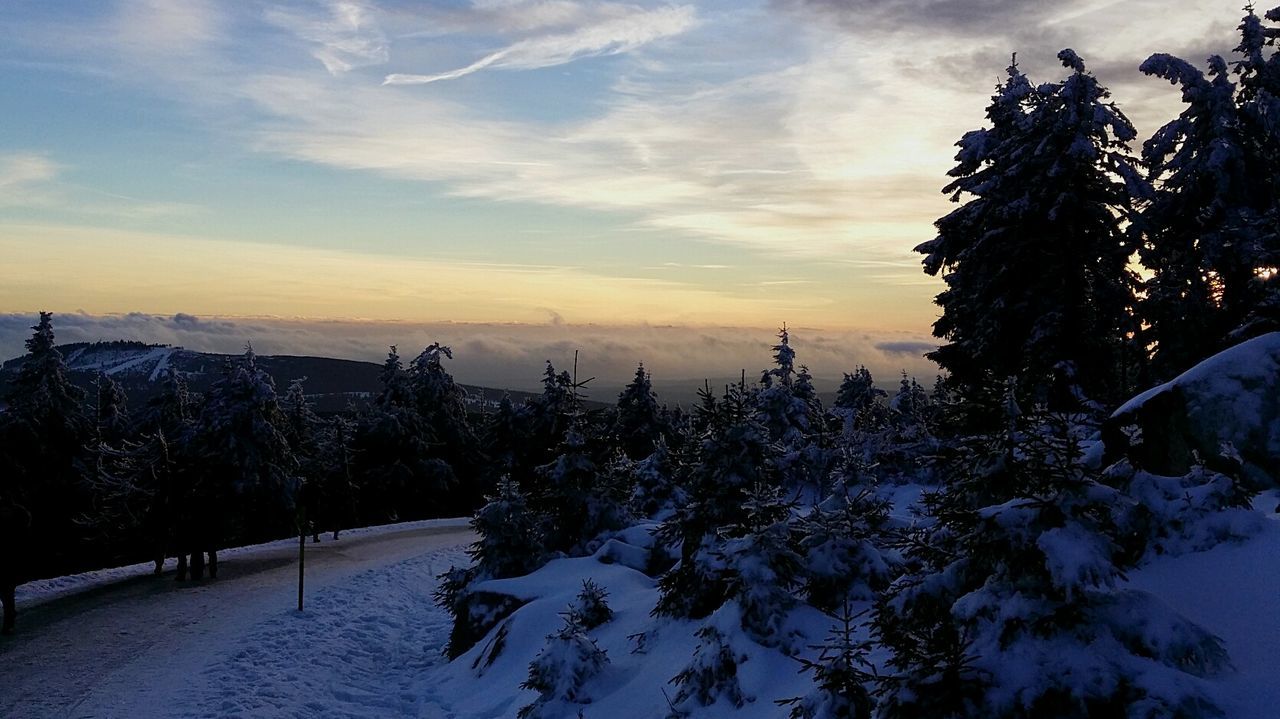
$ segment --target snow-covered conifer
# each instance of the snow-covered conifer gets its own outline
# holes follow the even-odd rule
[[[507,476],[499,480],[496,492],[476,514],[470,524],[479,537],[469,550],[477,576],[487,579],[519,576],[534,570],[544,561],[545,554],[540,537],[540,519],[530,508],[517,483]]]
[[[714,626],[708,625],[698,630],[696,635],[700,641],[689,664],[670,681],[678,687],[673,703],[677,716],[688,716],[682,713],[682,706],[709,706],[723,699],[732,707],[739,708],[751,700],[740,684],[737,667],[748,658],[732,648],[730,638]]]
[[[1086,396],[1109,401],[1126,393],[1124,333],[1137,279],[1127,267],[1132,248],[1123,229],[1134,196],[1147,192],[1128,154],[1128,144],[1137,134],[1075,52],[1063,50],[1058,57],[1071,73],[1065,81],[1034,87],[1014,64],[986,111],[991,127],[968,133],[959,141],[958,165],[948,173],[955,179],[943,190],[962,206],[937,221],[938,237],[918,246],[927,274],[942,274],[947,287],[935,300],[943,311],[933,333],[948,342],[928,355],[946,369],[961,394],[969,394],[993,377],[1018,376],[1023,398],[1047,389],[1060,362],[1072,366]]]
[[[626,386],[618,397],[616,422],[614,432],[624,452],[633,460],[640,460],[650,455],[668,432],[655,394],[652,389],[650,375],[641,363],[637,368],[634,379]]]
[[[532,703],[521,708],[517,714],[520,719],[558,719],[577,709],[575,705],[588,704],[591,698],[584,686],[591,678],[599,674],[610,663],[607,654],[586,634],[586,630],[572,615],[568,615],[559,631],[547,637],[546,644],[530,664],[528,676],[520,687],[540,692],[538,698]]]
[[[583,580],[583,588],[569,608],[569,614],[586,630],[591,630],[612,620],[614,615],[613,610],[609,607],[607,602],[608,592],[589,578]]]
[[[876,678],[872,665],[867,657],[871,650],[871,642],[857,637],[857,619],[846,601],[824,643],[810,648],[820,651],[816,659],[798,658],[802,671],[811,673],[816,688],[808,695],[776,701],[779,705],[792,707],[788,719],[869,719],[876,704],[871,692]]]
[[[1118,521],[1131,501],[1096,480],[1063,422],[1011,413],[1006,430],[968,444],[949,468],[943,490],[926,501],[935,521],[908,545],[911,563],[920,568],[897,580],[876,608],[876,638],[893,651],[878,717],[941,716],[1017,717],[1042,714],[1198,717],[1213,714],[1212,705],[1190,678],[1219,672],[1228,661],[1220,642],[1145,593],[1116,587],[1127,565],[1117,540]],[[1125,616],[1144,616],[1144,626],[1136,626]]]
[[[97,439],[101,442],[114,443],[121,441],[130,434],[132,428],[127,405],[127,398],[123,389],[118,382],[104,373],[99,373],[95,383],[95,427]]]
[[[798,520],[799,546],[804,559],[803,592],[809,604],[825,611],[833,611],[846,600],[872,600],[887,586],[897,568],[886,549],[890,544],[888,502],[879,499],[856,477],[855,458],[847,455],[842,461],[836,488],[833,494]]]

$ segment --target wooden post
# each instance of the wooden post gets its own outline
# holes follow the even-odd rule
[[[299,532],[299,553],[298,576],[298,600],[297,607],[299,612],[304,611],[304,575],[306,536],[306,511],[304,506],[299,512],[299,520],[298,524]]]

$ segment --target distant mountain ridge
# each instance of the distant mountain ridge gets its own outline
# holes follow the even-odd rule
[[[123,386],[132,408],[137,408],[159,390],[161,377],[170,369],[179,373],[194,391],[204,392],[220,375],[222,367],[240,355],[197,352],[174,346],[122,340],[88,343],[82,342],[59,345],[73,382],[81,387],[90,388],[99,373],[106,374]],[[316,410],[323,413],[341,412],[352,406],[362,406],[381,390],[379,379],[382,365],[370,362],[322,357],[279,355],[258,355],[259,366],[272,376],[281,394],[293,380],[305,378],[304,387]],[[516,404],[534,395],[528,392],[462,385],[467,392],[469,409],[479,412],[495,406],[506,392]],[[25,356],[5,361],[0,367],[0,392],[6,390],[9,382],[25,361]]]

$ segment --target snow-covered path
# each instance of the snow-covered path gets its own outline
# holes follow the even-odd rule
[[[419,716],[412,687],[428,667],[442,661],[439,650],[448,631],[448,619],[431,600],[437,574],[463,559],[462,546],[474,539],[469,530],[454,523],[443,526],[408,526],[307,545],[307,612],[296,613],[296,545],[286,542],[233,551],[220,561],[220,579],[191,585],[145,576],[105,584],[20,610],[19,634],[0,642],[0,717],[284,717]]]

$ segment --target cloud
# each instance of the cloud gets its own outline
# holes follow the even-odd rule
[[[888,354],[897,355],[922,356],[925,352],[931,352],[935,350],[939,347],[939,343],[935,341],[893,341],[877,343],[875,348]]]
[[[313,45],[311,52],[331,75],[340,75],[356,68],[384,64],[389,60],[389,44],[373,9],[363,2],[334,1],[326,3],[324,15],[319,17],[299,11],[275,8],[268,10],[265,16],[268,21],[289,30]]]
[[[260,355],[282,354],[324,356],[379,362],[394,343],[407,358],[434,341],[453,347],[454,359],[448,368],[460,382],[503,388],[537,390],[546,360],[566,370],[579,350],[580,375],[597,377],[590,387],[592,396],[610,401],[633,374],[640,361],[653,375],[660,397],[667,401],[689,401],[704,377],[719,380],[737,377],[744,368],[751,379],[770,364],[776,328],[693,326],[627,326],[556,324],[339,321],[268,318],[195,317],[189,314],[161,315],[142,313],[100,315],[77,313],[55,313],[53,323],[58,343],[123,339],[174,345],[205,352],[240,353],[249,341]],[[934,365],[918,357],[906,357],[892,348],[913,342],[905,333],[836,332],[800,327],[790,329],[798,362],[810,367],[823,390],[833,390],[842,373],[864,364],[880,380],[891,380],[903,370],[925,379],[938,371]],[[0,314],[0,360],[18,356],[37,318],[32,314]]]
[[[43,154],[30,152],[20,152],[0,156],[0,205],[13,206],[36,205],[48,204],[51,200],[48,191],[48,186],[59,174],[59,165]]]
[[[657,40],[681,34],[691,28],[697,19],[691,5],[642,10],[565,32],[524,39],[492,53],[464,67],[447,72],[429,75],[409,74],[389,74],[383,82],[390,85],[423,84],[460,78],[485,69],[530,70],[566,64],[581,58],[616,55],[632,51]]]
[[[225,29],[222,16],[215,5],[206,0],[122,0],[116,4],[116,11],[107,28],[113,45],[118,49],[144,56],[200,56],[211,45],[222,39]]]

